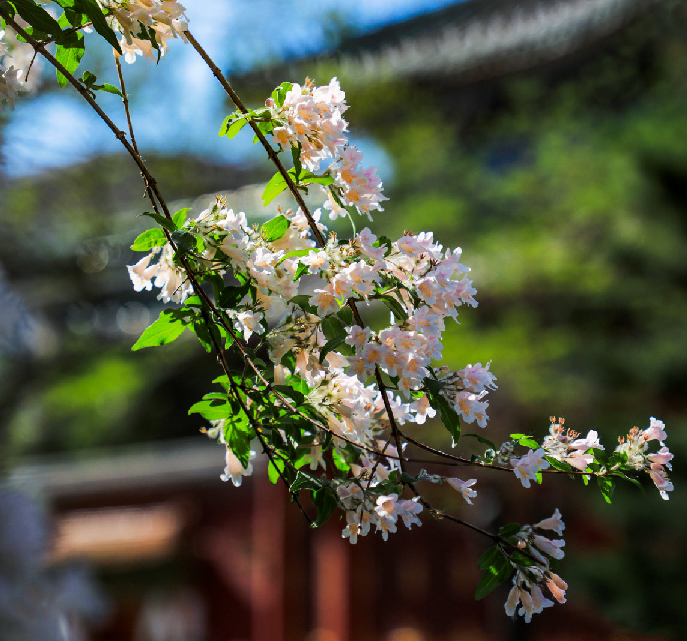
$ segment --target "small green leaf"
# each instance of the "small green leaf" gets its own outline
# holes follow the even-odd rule
[[[546,459],[550,464],[553,468],[563,472],[571,472],[574,468],[567,463],[558,460],[550,456],[545,456]]]
[[[285,467],[285,462],[281,459],[277,457],[273,457],[270,461],[268,465],[268,476],[271,483],[274,484],[278,483],[279,479],[280,479]]]
[[[66,37],[59,38],[57,42],[55,57],[71,74],[74,74],[84,54],[84,38],[82,33],[75,32]],[[67,78],[57,69],[57,75],[58,85],[63,88],[68,83]],[[59,23],[62,26],[67,27],[69,23],[64,13],[60,18]]]
[[[486,569],[479,582],[475,592],[475,600],[481,600],[502,583],[509,579],[513,572],[513,568],[509,561],[504,557],[500,556]]]
[[[442,388],[444,387],[445,383],[434,379],[429,377],[426,377],[423,382],[426,389],[429,393],[434,394],[439,394]]]
[[[147,347],[158,346],[170,343],[177,339],[185,331],[185,322],[183,313],[179,310],[173,310],[167,309],[162,311],[158,319],[145,330],[133,346],[131,351],[136,351]]]
[[[328,485],[327,481],[306,473],[299,471],[290,487],[290,492],[296,492],[302,489],[313,490],[318,490]]]
[[[307,249],[293,250],[291,251],[278,261],[277,265],[281,264],[284,261],[288,259],[304,256],[307,256],[310,252],[315,251],[311,248],[305,248]]]
[[[82,75],[81,82],[89,88],[94,85],[97,79],[97,76],[91,72],[87,70],[85,70]]]
[[[282,238],[290,226],[290,221],[284,216],[280,214],[262,225],[260,233],[262,238],[267,242],[272,242]]]
[[[301,156],[302,146],[299,142],[297,146],[292,144],[291,148],[292,160],[293,160],[295,173],[294,178],[296,182],[298,182],[302,171]]]
[[[191,208],[189,207],[185,207],[179,210],[172,218],[172,222],[174,223],[175,227],[179,228],[183,227],[186,220],[186,216]]]
[[[250,282],[246,282],[245,284],[238,286],[226,286],[219,296],[218,303],[219,307],[226,309],[235,309],[241,301],[250,291]]]
[[[402,322],[408,319],[408,315],[405,311],[401,305],[393,296],[389,295],[381,295],[379,297],[386,306],[392,311],[397,322]]]
[[[229,447],[241,463],[244,468],[247,468],[250,460],[250,442],[254,434],[248,418],[235,400],[234,402],[233,413],[228,416],[224,428],[224,432],[225,440]]]
[[[227,402],[226,396],[224,396],[223,400],[217,399],[204,399],[192,405],[187,414],[199,413],[204,418],[208,420],[217,420],[229,418],[233,413],[233,409],[230,403]]]
[[[607,476],[597,476],[597,482],[602,494],[605,501],[610,504],[612,500],[615,484],[613,479]]]
[[[340,336],[346,337],[347,333],[338,318],[330,316],[322,320],[320,326],[324,334],[328,341],[331,341]]]
[[[271,95],[275,102],[278,107],[284,106],[283,105],[287,92],[290,91],[293,85],[289,82],[285,82],[276,88],[275,88]]]
[[[468,433],[470,434],[463,434],[462,437],[468,437],[475,438],[479,442],[484,445],[494,450],[498,450],[494,443],[478,434]]]
[[[349,326],[353,324],[353,315],[352,311],[350,307],[346,305],[340,309],[336,314],[341,320],[345,326]]]
[[[299,390],[295,390],[291,387],[287,385],[275,385],[271,387],[281,395],[289,398],[293,400],[298,405],[302,405],[305,401],[305,397]]]
[[[478,560],[477,565],[478,569],[485,570],[489,567],[500,557],[503,555],[497,545],[489,548],[484,552],[482,554]]]
[[[21,17],[33,27],[38,30],[53,36],[61,34],[61,28],[57,21],[44,9],[29,0],[11,0],[14,6]]]
[[[156,228],[145,231],[138,236],[130,248],[135,251],[148,251],[154,247],[166,245],[167,239],[161,229]]]
[[[454,448],[460,437],[460,423],[459,416],[447,400],[440,394],[428,393],[428,399],[432,407],[439,412],[442,422],[448,431],[452,438]]]
[[[277,172],[266,185],[262,197],[264,206],[266,206],[287,188],[287,183],[281,173]]]
[[[94,90],[107,92],[113,94],[123,97],[123,95],[119,89],[109,83],[105,83],[101,85],[95,85],[92,87]]]
[[[313,502],[318,510],[317,517],[310,527],[318,527],[326,522],[338,505],[336,497],[334,495],[328,487],[323,488],[312,492]]]
[[[122,56],[122,51],[114,31],[110,27],[106,21],[101,9],[95,0],[74,0],[74,9],[88,16],[96,32],[100,34]]]
[[[300,262],[292,280],[297,281],[303,274],[308,273],[309,269],[308,265],[301,263]]]
[[[498,532],[499,536],[505,538],[516,535],[523,527],[518,523],[511,523],[501,527]]]
[[[226,128],[226,132],[225,135],[230,139],[234,138],[239,132],[247,123],[245,116],[236,120]]]
[[[305,172],[300,178],[299,184],[319,184],[325,186],[329,185],[334,183],[334,177],[327,175],[320,176],[309,172]]]
[[[298,295],[287,301],[291,304],[296,305],[300,308],[307,313],[312,314],[317,314],[317,308],[309,303],[310,299],[310,295]]]
[[[144,212],[140,215],[150,217],[154,219],[159,225],[167,229],[168,231],[173,232],[177,229],[173,222],[164,216],[160,214],[152,212]]]
[[[171,235],[171,239],[177,248],[177,255],[184,255],[196,247],[196,237],[187,231],[182,229],[176,229]]]
[[[330,340],[321,348],[319,359],[320,364],[322,364],[326,358],[327,354],[336,349],[346,340],[347,334],[341,334]]]

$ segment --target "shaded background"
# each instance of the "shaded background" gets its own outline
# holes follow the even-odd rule
[[[677,464],[672,476],[677,489],[667,504],[655,490],[619,486],[609,507],[596,489],[554,477],[532,490],[478,470],[478,501],[473,508],[441,491],[434,500],[486,528],[513,521],[535,522],[560,507],[568,525],[566,555],[560,571],[570,585],[568,604],[549,609],[528,626],[503,615],[505,588],[475,605],[476,559],[487,543],[445,523],[426,523],[420,532],[362,539],[354,548],[341,542],[338,522],[312,533],[283,494],[259,473],[238,490],[219,481],[224,453],[199,435],[200,421],[186,412],[217,376],[212,362],[190,338],[151,352],[129,352],[137,335],[162,309],[153,296],[133,292],[124,266],[135,261],[129,245],[146,224],[135,216],[146,209],[139,175],[100,122],[67,90],[56,90],[49,71],[36,95],[0,120],[2,146],[0,276],[0,464],[13,483],[1,496],[0,546],[8,563],[0,564],[0,624],[18,639],[84,638],[147,641],[288,640],[603,639],[686,637],[683,471],[687,366],[687,259],[687,9],[684,2],[630,0],[413,2],[189,2],[190,28],[230,77],[245,101],[258,106],[278,82],[313,77],[320,85],[337,75],[347,95],[352,139],[379,168],[389,201],[372,226],[376,233],[431,230],[445,246],[462,246],[478,291],[479,307],[465,311],[445,335],[445,362],[453,367],[492,359],[500,389],[491,395],[488,437],[498,442],[514,431],[545,435],[550,414],[562,415],[574,430],[598,429],[607,448],[634,425],[647,427],[651,414],[664,420]],[[187,46],[175,41],[159,66],[140,60],[125,69],[139,144],[169,203],[201,206],[208,194],[227,192],[230,204],[260,219],[256,196],[273,172],[243,131],[233,145],[215,135],[228,107],[219,87]],[[90,43],[82,66],[116,85],[110,52]],[[38,590],[53,596],[51,609],[13,607]],[[437,424],[421,428],[429,441],[446,447],[445,431]],[[124,126],[120,102],[105,94],[97,99]]]

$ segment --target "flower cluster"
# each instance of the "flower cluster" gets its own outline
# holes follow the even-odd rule
[[[348,538],[352,544],[356,544],[358,536],[366,536],[374,524],[376,531],[381,532],[383,540],[388,540],[388,534],[397,532],[397,523],[399,518],[407,528],[411,529],[413,524],[422,525],[417,515],[424,509],[418,498],[401,500],[398,494],[394,493],[388,495],[372,493],[370,488],[365,488],[354,482],[340,484],[337,489],[338,498],[345,512],[347,524],[342,533],[343,538]]]
[[[544,449],[540,448],[535,451],[531,449],[522,458],[511,458],[510,462],[514,469],[514,474],[521,482],[524,488],[530,488],[530,480],[536,480],[539,471],[550,467],[550,463],[544,458],[546,454]]]
[[[327,193],[327,200],[324,207],[330,211],[329,217],[333,220],[348,213],[346,207],[351,206],[370,217],[370,210],[382,210],[380,203],[387,199],[382,192],[383,187],[374,167],[363,169],[361,165],[363,155],[354,145],[349,145],[346,134],[348,124],[342,115],[348,108],[337,78],[333,78],[328,85],[316,87],[308,78],[303,85],[286,83],[287,90],[283,99],[278,101],[273,96],[265,102],[275,126],[272,133],[283,150],[299,149],[301,165],[312,172],[318,171],[323,163],[331,163],[324,174],[332,177],[334,181]]]
[[[156,49],[163,56],[168,48],[167,40],[178,37],[187,42],[184,32],[189,28],[184,7],[176,0],[99,0],[101,6],[110,13],[112,27],[122,34],[120,45],[128,63],[134,63],[138,55],[152,61],[157,60]]]
[[[505,604],[505,612],[512,617],[517,613],[525,618],[525,622],[530,622],[533,614],[541,613],[544,608],[553,606],[555,604],[545,596],[541,588],[545,586],[557,602],[564,604],[567,585],[558,575],[551,571],[550,564],[552,559],[559,560],[563,558],[565,541],[561,539],[552,539],[544,536],[543,531],[552,531],[561,537],[566,527],[557,508],[552,516],[532,526],[524,526],[516,536],[517,546],[529,555],[527,565],[521,565],[511,559],[516,569],[513,579],[513,586],[510,591]],[[528,561],[537,561],[534,565]]]
[[[203,431],[212,439],[224,444],[226,446],[225,467],[223,474],[220,475],[220,479],[225,482],[231,480],[235,487],[241,486],[243,477],[252,475],[253,471],[253,467],[251,461],[257,456],[257,452],[251,449],[249,455],[249,461],[246,467],[243,466],[237,457],[227,444],[225,438],[224,433],[227,421],[226,419],[220,419],[215,421],[210,421],[212,427]]]
[[[671,461],[674,456],[664,444],[666,437],[665,426],[663,422],[651,417],[650,426],[643,430],[633,426],[626,438],[620,437],[616,452],[623,454],[627,457],[627,465],[635,469],[646,470],[660,493],[661,497],[665,500],[669,499],[668,492],[673,491],[673,485],[668,476],[666,469],[672,469]],[[649,445],[653,441],[659,441],[660,449],[652,454],[647,452]]]
[[[14,104],[20,90],[25,88],[22,78],[25,74],[23,69],[24,65],[21,60],[21,47],[15,46],[22,43],[14,43],[11,51],[8,42],[8,38],[5,30],[0,30],[0,113],[7,107],[11,110],[14,110]]]
[[[550,419],[551,424],[550,433],[545,439],[542,446],[546,455],[568,464],[578,470],[584,471],[594,460],[594,455],[588,451],[594,449],[604,449],[600,443],[596,431],[590,431],[585,438],[579,438],[579,434],[571,430],[564,431],[564,418],[557,419],[553,415]]]
[[[465,422],[486,426],[488,402],[483,397],[497,386],[489,365],[471,364],[456,372],[444,368],[432,369],[432,361],[442,358],[442,335],[447,317],[456,319],[460,305],[477,306],[472,281],[466,276],[469,268],[460,263],[461,249],[445,249],[430,232],[406,233],[395,241],[376,237],[367,227],[346,241],[331,233],[324,246],[317,247],[304,212],[278,209],[278,215],[259,228],[249,226],[245,213],[232,211],[219,196],[214,205],[180,226],[174,237],[187,245],[185,253],[202,279],[203,272],[236,278],[241,285],[224,312],[246,341],[257,335],[268,346],[275,384],[298,388],[326,423],[338,457],[347,458],[346,448],[354,444],[398,457],[397,450],[378,438],[391,429],[391,422],[422,424],[437,414],[437,403],[443,403]],[[336,161],[325,171],[342,181],[337,198],[345,196],[356,184],[355,172],[363,156],[345,140],[346,124],[341,115],[346,108],[344,95],[335,79],[324,87],[289,85],[280,108],[273,99],[267,102],[274,118],[285,122],[273,132],[281,144],[298,149],[302,166],[315,169],[326,156]],[[128,270],[136,291],[160,288],[160,300],[183,303],[193,291],[172,245],[160,236],[160,244]],[[358,452],[350,468],[355,475],[366,474],[366,496],[394,496],[383,484],[394,469],[393,461],[372,460]],[[349,301],[384,303],[393,312],[388,326],[381,328],[352,324],[347,316]],[[386,537],[400,514],[406,522],[400,501],[378,525]],[[323,457],[320,446],[310,444],[310,463],[315,469]],[[376,525],[380,507],[368,510],[365,502],[351,513],[368,514]],[[475,479],[463,483],[457,488],[468,502],[477,494],[470,487]],[[350,197],[360,212],[369,213],[370,200]],[[385,376],[398,393],[380,390],[377,376]],[[320,209],[313,216],[319,233],[327,234]],[[403,508],[418,514],[422,505],[414,503]],[[309,275],[308,295],[298,281]]]
[[[192,293],[192,287],[183,269],[174,263],[174,253],[171,245],[167,244],[163,247],[156,247],[147,255],[132,266],[127,267],[135,292],[144,290],[151,291],[153,285],[161,290],[158,299],[166,303],[172,302],[181,303]]]

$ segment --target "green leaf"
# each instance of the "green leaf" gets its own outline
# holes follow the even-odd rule
[[[82,75],[81,82],[85,84],[89,89],[96,82],[97,76],[91,72],[87,70],[85,70]]]
[[[299,183],[304,185],[309,184],[319,184],[325,186],[329,185],[334,183],[334,177],[326,175],[321,176],[314,174],[310,172],[305,172],[301,177]]]
[[[509,435],[521,445],[535,450],[539,448],[540,444],[530,436],[523,434],[517,433]]]
[[[612,502],[612,498],[615,486],[615,483],[613,479],[607,476],[597,476],[597,482],[602,494],[605,501],[610,504]]]
[[[501,556],[492,562],[482,576],[477,586],[475,593],[475,600],[481,600],[502,583],[509,579],[513,572],[513,567],[505,557]]]
[[[239,460],[244,468],[247,468],[250,458],[250,443],[254,433],[248,418],[234,399],[233,409],[233,413],[228,416],[224,428],[224,432],[225,440],[229,447]]]
[[[123,97],[123,95],[119,89],[109,83],[105,83],[101,85],[95,85],[92,87],[94,90],[103,91]]]
[[[112,45],[117,52],[122,56],[122,51],[114,31],[110,27],[106,21],[102,11],[95,0],[74,0],[74,8],[79,11],[87,15],[97,33],[104,37],[107,42]]]
[[[423,380],[424,386],[429,393],[435,395],[439,394],[442,388],[444,387],[445,383],[434,379],[429,377],[427,377]]]
[[[307,256],[310,252],[315,251],[311,248],[305,248],[307,249],[293,250],[291,251],[281,258],[276,265],[280,264],[287,259],[304,256]]]
[[[281,173],[277,172],[266,185],[262,197],[264,206],[266,206],[287,188],[287,183]]]
[[[227,419],[232,415],[234,411],[230,403],[227,402],[226,395],[223,395],[223,399],[212,398],[212,399],[205,398],[191,406],[187,414],[198,413],[206,419],[211,420]]]
[[[64,3],[60,2],[56,2],[59,4],[65,9],[63,16],[66,22],[71,26],[76,27],[80,27],[85,24],[89,19],[82,12],[73,10],[73,0],[67,0],[69,1]],[[69,38],[72,36],[62,36],[57,40],[61,44],[65,38]],[[67,25],[63,23],[62,19],[58,20],[58,22],[62,27],[66,27]]]
[[[452,438],[454,448],[460,437],[460,423],[459,416],[447,400],[440,394],[429,393],[428,398],[432,407],[438,411],[442,422],[448,431]]]
[[[182,229],[176,229],[171,235],[171,239],[177,248],[177,255],[184,255],[196,247],[196,237],[187,231]]]
[[[73,75],[80,63],[84,53],[83,34],[77,32],[72,35],[76,36],[76,40],[74,44],[64,44],[58,43],[55,52],[55,57],[58,62],[62,63],[67,71]],[[64,87],[67,83],[67,77],[58,70],[57,73],[57,83],[60,87]]]
[[[284,106],[283,105],[287,92],[291,90],[293,84],[288,82],[284,82],[274,90],[271,95],[275,102],[278,107]]]
[[[290,226],[290,221],[284,216],[280,214],[263,224],[260,231],[261,237],[267,242],[272,242],[282,238]]]
[[[230,139],[234,138],[239,132],[248,122],[245,116],[236,120],[226,128],[226,132],[225,135]]]
[[[319,490],[329,484],[327,481],[306,473],[299,471],[290,487],[290,492],[296,492],[302,489],[313,490]]]
[[[402,322],[408,319],[408,315],[405,311],[401,305],[393,296],[389,295],[382,295],[378,297],[383,301],[383,302],[393,313],[395,317],[397,322]]]
[[[287,301],[291,304],[296,305],[300,308],[307,313],[312,314],[317,314],[317,308],[309,303],[310,299],[310,295],[298,295]]]
[[[270,461],[268,465],[268,476],[271,483],[274,484],[278,483],[285,468],[285,462],[281,458],[277,457],[273,457]]]
[[[161,226],[167,229],[168,231],[173,232],[177,229],[173,222],[164,216],[160,214],[152,212],[143,212],[140,216],[147,216],[152,218]]]
[[[295,172],[294,177],[296,182],[298,182],[300,175],[302,171],[301,156],[302,146],[299,142],[298,145],[291,145],[291,151],[294,168]]]
[[[320,526],[326,522],[338,505],[337,499],[328,487],[323,488],[312,492],[313,502],[317,508],[318,512],[315,520],[310,526],[314,528]]]
[[[342,336],[345,338],[347,335],[346,331],[339,320],[340,319],[330,316],[322,320],[320,326],[324,334],[328,341],[331,341],[338,337]]]
[[[341,334],[332,339],[327,342],[321,350],[319,360],[321,365],[323,363],[328,353],[332,351],[337,349],[345,340],[347,336],[346,334]]]
[[[10,18],[14,18],[16,9],[14,7],[11,3],[6,3],[5,7],[4,8],[7,14]],[[6,26],[5,20],[3,16],[0,23],[0,27],[4,30]]]
[[[11,0],[19,15],[34,28],[45,33],[55,36],[61,34],[61,28],[59,24],[46,10],[29,0]]]
[[[336,314],[341,320],[345,326],[349,326],[353,324],[353,315],[352,311],[350,307],[346,305],[339,310]]]
[[[133,346],[131,351],[136,351],[147,347],[158,346],[170,343],[177,339],[185,330],[184,314],[179,310],[164,309],[161,313],[158,319],[145,330]]]
[[[337,470],[338,470],[344,474],[339,475],[343,478],[347,477],[348,473],[350,469],[350,465],[346,459],[338,449],[334,448],[331,451],[332,459]]]
[[[484,551],[478,560],[477,565],[478,569],[485,570],[489,567],[495,563],[498,558],[503,556],[498,546],[493,546]]]
[[[245,284],[238,286],[226,286],[219,296],[218,303],[219,307],[226,309],[235,309],[243,298],[250,292],[250,282],[246,282]]]
[[[302,405],[305,401],[305,397],[299,390],[295,390],[291,387],[287,385],[275,385],[271,387],[281,395],[285,396],[293,400],[298,405]]]
[[[294,275],[293,281],[294,280],[295,281],[299,279],[303,274],[308,273],[309,269],[309,268],[306,264],[300,263]]]
[[[463,434],[462,437],[468,437],[475,438],[479,442],[484,445],[494,450],[498,450],[497,449],[494,443],[478,434],[468,433],[470,434]]]
[[[629,476],[620,470],[613,471],[613,476],[617,476],[625,480],[630,482],[638,488],[643,493],[645,492],[644,488],[640,482],[635,478]]]
[[[518,523],[511,523],[501,527],[498,532],[499,536],[505,538],[516,535],[523,527]]]
[[[558,460],[549,456],[545,456],[546,459],[550,464],[553,468],[563,472],[571,472],[574,468],[567,463]]]
[[[166,245],[167,239],[162,231],[158,228],[154,228],[145,231],[138,236],[130,248],[135,251],[148,251],[154,247]]]

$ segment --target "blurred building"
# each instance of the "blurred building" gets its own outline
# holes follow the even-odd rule
[[[449,523],[436,523],[425,514],[422,528],[409,532],[402,528],[386,542],[372,532],[353,547],[341,535],[342,525],[335,516],[323,527],[313,531],[295,505],[290,505],[283,485],[271,486],[261,459],[239,489],[219,480],[223,459],[221,446],[199,438],[143,445],[78,456],[43,457],[18,468],[13,475],[14,482],[43,496],[54,513],[48,565],[79,561],[92,565],[110,601],[110,616],[86,628],[86,637],[94,641],[373,641],[505,641],[520,639],[610,640],[610,627],[594,616],[567,606],[552,608],[529,626],[511,622],[503,613],[506,586],[478,603],[472,596],[480,574],[474,561],[488,544],[479,537]],[[499,499],[483,486],[480,516],[469,514],[472,520],[491,520],[498,510]],[[556,637],[556,628],[566,632]]]

